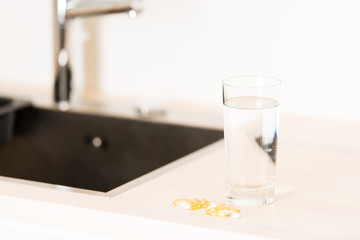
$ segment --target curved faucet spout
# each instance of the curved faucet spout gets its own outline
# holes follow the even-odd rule
[[[128,12],[132,10],[138,11],[142,10],[140,8],[139,0],[135,1],[136,0],[92,0],[84,1],[72,0],[67,1],[67,17],[72,18],[77,17],[90,16],[107,14],[111,13],[115,13]]]

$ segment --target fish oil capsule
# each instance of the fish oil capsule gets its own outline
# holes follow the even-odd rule
[[[205,213],[208,215],[212,216],[216,216],[217,214],[217,209],[216,211],[215,207],[207,209]]]
[[[177,200],[173,201],[173,204],[176,206],[180,206],[182,203],[187,202],[189,201],[186,199],[175,199]]]
[[[176,206],[179,206],[185,209],[190,209],[191,207],[191,201],[187,199],[178,199],[176,200],[172,203]]]
[[[219,204],[221,205],[216,205],[215,207],[209,208],[206,212],[207,215],[219,217],[228,217],[239,218],[240,216],[240,210],[232,207],[229,207],[224,204]]]
[[[211,208],[206,211],[206,213],[207,215],[219,217],[227,217],[231,215],[231,212],[225,209],[221,210],[217,210],[216,208]]]
[[[186,209],[195,210],[199,209],[206,208],[211,204],[208,200],[204,199],[200,200],[195,198],[196,199],[189,200],[191,199],[177,199],[172,203],[176,206],[179,206],[184,208]]]
[[[201,200],[203,207],[204,209],[205,207],[205,209],[209,207],[211,204],[208,200],[204,199],[202,199],[202,202]]]
[[[182,198],[184,199],[177,199],[172,203],[176,206],[179,206],[185,209],[191,210],[206,209],[205,213],[210,216],[221,217],[229,217],[238,218],[242,215],[241,214],[240,210],[236,208],[228,206],[227,205],[223,203],[221,204],[217,204],[213,202],[211,202],[205,199],[201,199],[201,200],[196,198],[192,199],[186,199]]]
[[[204,208],[203,207],[203,205],[201,203],[197,202],[191,202],[190,207],[191,210],[196,210]]]

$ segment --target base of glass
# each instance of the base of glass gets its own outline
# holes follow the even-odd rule
[[[247,188],[243,187],[241,188],[237,188],[232,186],[228,186],[229,191],[227,197],[229,201],[236,205],[247,206],[255,206],[271,204],[274,200],[275,185],[271,183],[271,185],[259,187],[260,188]]]

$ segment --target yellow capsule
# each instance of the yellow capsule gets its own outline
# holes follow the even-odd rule
[[[218,210],[215,209],[217,208],[211,208],[207,210],[206,213],[207,215],[219,217],[227,217],[231,215],[228,211]]]
[[[207,215],[219,217],[228,217],[232,216],[235,218],[239,218],[240,214],[240,210],[236,208],[230,207],[225,204],[220,204],[208,209],[206,212]]]
[[[205,207],[205,209],[209,207],[211,204],[208,200],[204,199],[202,199],[202,204],[204,209]]]
[[[204,208],[204,200],[200,200],[195,198],[195,200],[194,198],[191,202],[191,206],[190,209],[195,210]]]
[[[192,199],[194,200],[186,199],[177,199],[172,203],[176,206],[179,206],[185,208],[183,209],[187,209],[194,210],[201,209],[205,206],[203,206],[203,202],[198,199]]]
[[[231,216],[233,213],[232,211],[228,209],[225,209],[221,211],[221,215],[222,214],[227,217]]]
[[[183,203],[186,203],[190,200],[184,199],[175,199],[177,200],[173,201],[173,203],[175,206],[179,206]]]
[[[205,212],[207,215],[219,217],[229,217],[238,218],[242,215],[240,215],[240,210],[236,208],[227,206],[226,204],[217,204],[209,201],[205,199],[200,199],[202,200],[195,198],[193,199],[177,199],[172,203],[176,206],[179,206],[185,209],[193,210],[204,209],[202,208],[207,209]]]
[[[201,203],[195,202],[191,202],[190,207],[191,210],[197,210],[203,208],[203,205]]]
[[[211,216],[215,216],[217,214],[217,210],[213,207],[214,208],[210,208],[206,210],[206,214]]]

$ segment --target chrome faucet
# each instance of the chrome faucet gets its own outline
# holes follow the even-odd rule
[[[69,19],[70,20],[77,17],[82,17],[100,15],[111,13],[116,13],[127,12],[131,18],[134,18],[140,10],[140,0],[81,0],[83,1],[75,0],[56,0],[56,5],[57,19],[56,23],[58,31],[58,39],[59,37],[58,47],[55,54],[57,54],[57,60],[54,99],[61,110],[68,110],[69,105],[71,86],[71,70],[69,66],[68,55],[65,45],[66,33],[66,25]]]

